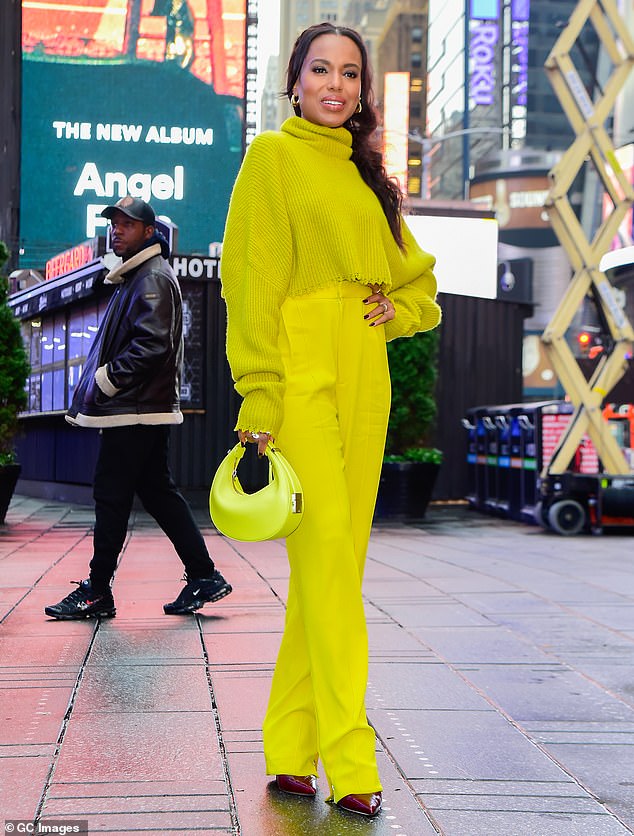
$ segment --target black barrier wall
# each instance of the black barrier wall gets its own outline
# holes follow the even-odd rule
[[[491,403],[521,399],[521,342],[523,306],[487,300],[445,295],[441,299],[443,317],[439,365],[437,445],[445,455],[432,499],[440,500],[460,500],[473,491],[473,474],[467,460],[467,436],[460,423],[472,405],[489,396]],[[239,401],[234,389],[225,355],[226,316],[214,259],[177,255],[174,260],[182,287],[188,324],[185,330],[184,425],[173,430],[171,462],[176,480],[193,503],[204,506],[214,470],[235,439],[233,429]],[[58,399],[42,404],[42,379],[29,387],[37,393],[40,388],[40,406],[21,419],[22,433],[17,446],[23,470],[19,490],[26,494],[89,503],[98,438],[96,432],[69,426],[63,418],[70,394],[67,387],[52,390]],[[24,294],[12,298],[13,307],[23,322],[23,331],[41,308],[41,320],[67,329],[83,305],[93,305],[96,298],[105,306],[108,291],[75,274],[31,290],[28,305]],[[69,362],[49,370],[59,378],[68,379]],[[241,476],[244,480],[261,478],[247,468]],[[490,362],[491,355],[500,361],[494,365]]]
[[[524,304],[445,294],[441,294],[439,299],[443,312],[439,353],[439,374],[437,390],[437,413],[436,446],[443,451],[443,463],[436,483],[433,499],[452,500],[464,499],[473,489],[473,473],[469,470],[467,460],[468,437],[462,427],[462,420],[470,410],[481,404],[519,403],[522,399],[522,351],[524,318],[531,313],[532,307]]]
[[[460,423],[471,406],[487,398],[490,403],[520,400],[522,327],[526,306],[467,297],[444,295],[439,299],[443,309],[437,394],[438,420],[435,445],[443,451],[444,458],[434,491],[433,500],[461,500],[473,490],[470,480],[474,478],[467,460],[467,436]],[[215,259],[177,255],[173,260],[182,287],[188,324],[185,337],[184,424],[173,431],[171,461],[176,481],[194,504],[205,505],[213,471],[236,438],[233,431],[239,400],[235,393],[225,355],[226,316]],[[22,432],[17,448],[23,469],[18,489],[27,494],[71,501],[91,502],[91,484],[98,439],[96,433],[68,425],[63,418],[70,392],[63,386],[57,400],[32,411],[21,420]],[[79,308],[101,297],[105,306],[108,291],[85,276],[72,275],[30,290],[28,303],[25,294],[12,297],[13,308],[26,326],[40,310],[41,319],[68,328]],[[69,366],[57,363],[53,372],[66,380]],[[260,475],[246,468],[241,479],[259,481]]]

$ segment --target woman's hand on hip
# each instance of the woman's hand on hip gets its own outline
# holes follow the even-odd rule
[[[254,433],[245,431],[238,430],[238,437],[241,443],[257,443],[258,449],[258,455],[263,456],[268,444],[272,439],[271,434],[267,432]]]
[[[381,290],[374,286],[371,286],[372,294],[365,299],[363,304],[370,305],[374,304],[376,306],[363,317],[367,320],[371,319],[370,326],[375,326],[394,319],[395,315],[395,309],[390,299],[383,294]]]

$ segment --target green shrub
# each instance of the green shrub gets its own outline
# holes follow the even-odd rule
[[[390,462],[402,462],[407,461],[414,462],[440,464],[442,463],[443,455],[442,451],[436,448],[428,447],[412,447],[404,450],[403,454],[386,454],[383,461]]]
[[[7,303],[9,283],[2,269],[9,257],[9,252],[4,242],[0,241],[0,467],[15,461],[14,439],[18,428],[18,413],[26,407],[27,399],[25,385],[30,369],[23,343],[19,322],[14,316]]]
[[[386,445],[385,461],[434,461],[438,463],[442,460],[442,452],[433,447],[433,435],[437,411],[435,392],[438,372],[438,356],[440,332],[437,328],[431,331],[419,333],[410,338],[398,339],[388,344],[388,353],[392,386],[392,403]]]

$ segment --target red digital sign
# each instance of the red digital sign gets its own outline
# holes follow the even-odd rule
[[[70,273],[78,269],[93,260],[95,256],[95,249],[92,242],[84,242],[61,253],[48,260],[46,264],[45,278],[48,280]]]
[[[550,462],[561,437],[571,420],[571,414],[542,414],[542,466],[546,467]],[[597,473],[599,468],[598,454],[589,436],[585,433],[576,454],[574,468],[578,473]]]

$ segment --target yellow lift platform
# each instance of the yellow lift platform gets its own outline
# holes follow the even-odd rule
[[[626,248],[620,260],[612,254],[608,268],[603,260],[634,198],[634,191],[620,166],[605,125],[634,62],[634,42],[613,0],[580,0],[544,64],[548,77],[577,137],[550,174],[552,186],[545,204],[554,230],[571,263],[574,273],[569,288],[541,337],[550,362],[574,408],[573,416],[539,481],[540,501],[535,512],[539,522],[561,534],[576,534],[583,530],[599,533],[610,522],[634,525],[634,474],[602,414],[603,401],[623,375],[632,356],[634,330],[618,301],[610,280],[611,271],[634,268],[634,248]],[[565,336],[576,313],[586,296],[593,296],[600,318],[610,333],[609,349],[602,354],[591,379],[587,381]],[[576,177],[590,159],[613,205],[613,210],[601,224],[589,242],[567,196]],[[571,58],[570,53],[588,21],[593,26],[612,64],[612,71],[600,94],[592,102]],[[603,471],[589,476],[571,472],[570,465],[586,432],[597,450]]]

